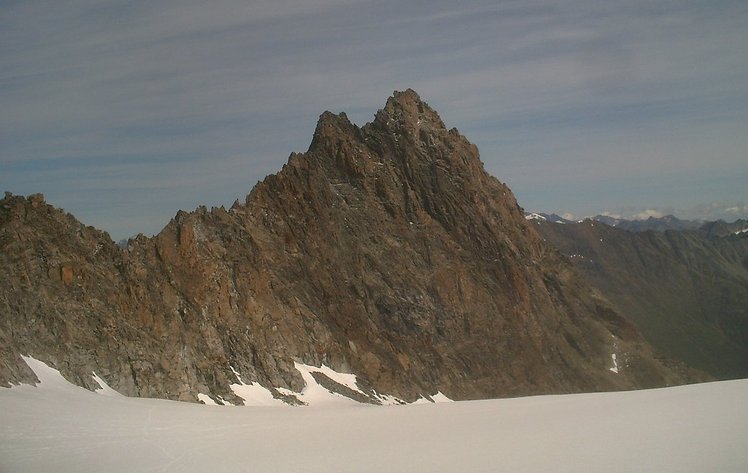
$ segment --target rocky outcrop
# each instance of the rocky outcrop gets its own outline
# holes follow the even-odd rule
[[[0,270],[2,277],[0,336],[8,343],[0,354],[0,382],[30,381],[33,377],[18,355],[26,353],[53,365],[74,382],[92,389],[94,371],[123,394],[195,401],[199,392],[240,404],[228,386],[238,379],[260,383],[280,397],[277,387],[299,392],[304,385],[293,361],[354,373],[375,391],[410,401],[439,391],[454,399],[631,388],[679,383],[689,379],[657,359],[636,329],[582,280],[570,263],[542,240],[526,221],[509,188],[484,171],[477,149],[454,129],[448,130],[436,113],[411,90],[395,93],[371,123],[358,128],[343,114],[322,114],[307,153],[291,155],[283,170],[259,183],[241,204],[179,213],[155,238],[136,237],[121,249],[104,233],[85,226],[40,198],[8,196],[0,202]],[[612,371],[614,353],[620,369]]]
[[[632,232],[588,220],[581,223],[563,225],[541,222],[533,224],[545,238],[567,255],[588,280],[634,322],[657,350],[673,358],[679,359],[720,379],[748,377],[748,233],[740,233],[747,226],[743,220],[730,224],[718,222],[703,225],[698,231]]]

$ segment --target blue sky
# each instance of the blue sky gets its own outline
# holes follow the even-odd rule
[[[66,209],[87,224],[109,231],[114,239],[158,232],[179,209],[224,205],[243,198],[257,181],[279,170],[291,152],[306,150],[321,111],[345,112],[359,125],[367,123],[395,89],[414,88],[444,119],[478,145],[487,170],[511,187],[527,210],[589,215],[606,212],[619,215],[674,213],[681,218],[747,218],[748,209],[748,1],[696,1],[402,1],[282,0],[189,2],[28,1],[0,3],[0,188],[17,194],[44,193],[49,202]]]

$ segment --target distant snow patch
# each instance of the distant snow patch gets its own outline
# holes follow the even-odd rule
[[[243,399],[245,406],[277,406],[286,405],[282,400],[274,398],[272,392],[255,381],[250,384],[245,384],[239,373],[234,368],[229,366],[239,382],[229,385],[230,389],[239,397]]]
[[[383,405],[394,405],[403,404],[405,402],[393,396],[383,395],[373,392],[366,393],[358,386],[356,375],[338,372],[323,364],[320,368],[298,362],[293,362],[295,367],[302,377],[305,387],[299,392],[284,388],[275,388],[275,390],[284,395],[293,397],[308,406],[349,405],[357,405],[361,403],[344,395],[330,390],[316,380],[313,373],[320,373],[332,381],[360,395],[377,401]],[[232,366],[231,368],[239,382],[230,386],[233,392],[244,400],[246,406],[271,406],[288,405],[283,400],[275,398],[270,390],[255,382],[247,385],[236,370]]]
[[[614,352],[611,356],[613,364],[613,367],[609,368],[609,370],[617,374],[619,373],[619,365],[618,367],[617,357],[615,353]]]
[[[85,388],[77,386],[65,379],[58,370],[49,366],[43,362],[32,357],[22,355],[21,357],[27,365],[35,374],[39,380],[37,387],[44,388],[45,392],[53,393],[61,399],[67,399],[73,396],[77,396],[82,392],[95,396],[95,394]],[[108,397],[123,397],[110,388],[108,389],[116,394],[107,394]],[[35,389],[33,386],[21,386],[18,388],[28,388]],[[97,380],[97,383],[107,384]]]
[[[546,221],[547,219],[543,216],[537,213],[531,213],[525,216],[526,221],[527,220],[539,220]]]
[[[45,385],[45,388],[53,387],[62,388],[72,387],[71,383],[64,379],[59,371],[49,366],[43,362],[30,356],[22,356],[21,357],[27,365],[35,374],[39,380],[41,385]]]
[[[434,403],[455,402],[439,391],[435,395],[431,396],[432,399]]]
[[[374,393],[375,395],[382,405],[404,405],[408,403],[394,396],[390,395],[383,395]]]
[[[233,392],[244,400],[244,406],[275,406],[286,405],[282,400],[274,398],[272,392],[255,381],[250,384],[231,384],[230,387]]]
[[[303,371],[307,371],[312,372],[312,371],[319,372],[336,382],[349,388],[355,391],[363,392],[360,389],[357,384],[357,378],[355,374],[341,373],[337,372],[323,364],[320,368],[295,362],[296,369],[303,373]]]
[[[412,404],[432,404],[450,402],[455,402],[449,398],[445,395],[439,391],[435,394],[427,397],[422,397],[413,402]]]
[[[292,394],[303,402],[308,405],[355,404],[359,404],[358,402],[341,394],[332,392],[317,382],[312,374],[314,372],[318,372],[323,374],[333,381],[361,394],[366,395],[361,391],[356,382],[356,376],[352,374],[340,373],[324,365],[319,368],[301,363],[295,361],[294,365],[301,375],[306,385],[304,389],[299,393],[288,392],[283,394]]]
[[[92,377],[100,387],[100,389],[96,389],[95,392],[100,395],[116,397],[122,396],[120,393],[113,389],[101,378],[93,371]]]
[[[408,403],[392,395],[381,394],[371,390],[364,391],[359,385],[355,374],[338,372],[324,364],[319,368],[295,361],[294,366],[301,375],[305,385],[300,393],[284,388],[274,388],[278,393],[295,398],[308,406],[349,405],[361,405],[360,401],[330,390],[316,381],[313,373],[320,373],[334,382],[356,393],[354,397],[369,398],[374,404],[389,405],[404,405]],[[232,392],[244,401],[244,406],[289,406],[281,399],[275,398],[272,391],[257,382],[246,383],[235,369],[229,366],[239,382],[229,385]],[[68,394],[82,390],[90,392],[69,382],[55,369],[32,357],[22,356],[24,360],[36,375],[46,390]],[[95,393],[109,397],[127,398],[108,385],[100,376],[93,372],[92,377],[100,387]],[[219,396],[211,397],[210,393],[197,393],[198,401],[211,406],[232,405]],[[441,392],[421,398],[411,404],[430,404],[453,401]]]
[[[202,393],[198,393],[197,398],[201,401],[206,405],[215,406],[219,406],[211,397],[207,395]]]
[[[352,391],[363,398],[369,398],[375,403],[383,405],[402,405],[408,403],[394,396],[380,394],[374,391],[365,392],[359,385],[355,374],[337,372],[333,369],[323,364],[319,367],[309,365],[295,361],[294,366],[301,375],[305,383],[305,387],[299,393],[283,388],[276,388],[281,394],[292,396],[309,406],[348,405],[358,405],[360,402],[340,393],[332,391],[319,383],[313,374],[318,373],[323,375],[332,381]]]

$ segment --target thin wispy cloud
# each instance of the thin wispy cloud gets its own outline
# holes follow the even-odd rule
[[[38,1],[10,2],[0,9],[0,187],[18,193],[44,192],[50,201],[120,238],[137,232],[156,233],[179,208],[226,204],[245,195],[256,181],[280,168],[290,152],[306,150],[318,116],[323,110],[344,111],[359,125],[369,120],[394,89],[415,88],[445,119],[478,145],[488,171],[510,184],[525,208],[585,214],[628,205],[644,208],[690,208],[704,202],[747,202],[748,162],[748,100],[747,5],[743,2],[544,1],[392,2],[325,0],[310,1],[114,2],[81,0],[69,2]]]
[[[640,220],[645,220],[649,218],[660,218],[669,215],[676,215],[683,219],[699,221],[702,220],[718,220],[733,221],[745,216],[748,212],[748,205],[744,202],[709,202],[690,207],[672,208],[674,207],[652,208],[626,207],[600,212],[599,215],[607,216],[619,219]],[[568,219],[573,220],[581,218],[572,214],[568,214]],[[591,214],[586,217],[592,217]]]

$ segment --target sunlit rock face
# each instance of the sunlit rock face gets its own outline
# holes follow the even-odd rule
[[[242,403],[229,387],[239,382],[264,386],[278,399],[303,390],[305,383],[294,364],[329,367],[340,373],[355,373],[362,389],[410,401],[439,392],[454,400],[528,394],[622,389],[678,383],[690,378],[655,358],[637,330],[579,277],[573,266],[536,234],[507,186],[485,172],[476,148],[455,129],[447,129],[438,115],[411,90],[395,93],[371,123],[358,128],[343,114],[322,113],[307,153],[291,155],[283,170],[255,185],[243,204],[178,213],[155,238],[138,236],[121,249],[105,234],[46,204],[40,195],[25,198],[8,195],[0,203],[0,379],[4,384],[35,379],[19,356],[31,355],[52,365],[75,383],[94,389],[93,370],[113,388],[127,395],[197,401],[199,392],[233,403]]]

